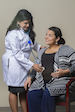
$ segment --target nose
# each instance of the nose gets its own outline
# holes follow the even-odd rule
[[[27,27],[29,27],[29,23],[27,23]]]
[[[47,40],[47,35],[45,37]]]

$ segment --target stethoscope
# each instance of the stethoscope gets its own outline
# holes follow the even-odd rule
[[[29,36],[30,28],[27,33],[29,37],[29,39],[28,44],[30,45],[30,49],[33,56],[35,60],[36,64],[39,64],[36,57],[35,56],[32,50],[31,45],[30,36]],[[44,72],[45,69],[44,66],[43,68],[42,66]],[[41,63],[40,64],[41,66]]]
[[[30,49],[33,56],[37,64],[38,64],[37,59],[34,54],[31,47],[31,43],[29,34],[30,30],[30,28],[27,33],[29,38],[28,44],[30,45]]]
[[[30,30],[30,28],[27,33],[29,38],[28,44],[30,45],[30,49],[33,56],[36,62],[36,64],[40,64],[37,62],[37,59],[34,54],[31,47],[31,43],[29,34]],[[50,79],[50,83],[54,81],[55,78],[53,76],[51,81]],[[44,72],[45,69],[44,66],[43,68],[42,66]],[[26,33],[26,32],[25,31],[25,33]]]

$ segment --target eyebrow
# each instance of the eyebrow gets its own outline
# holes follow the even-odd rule
[[[24,22],[25,24],[30,23],[32,22]]]

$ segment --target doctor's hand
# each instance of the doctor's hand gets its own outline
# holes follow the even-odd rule
[[[42,72],[43,70],[43,69],[39,64],[35,64],[32,66],[34,70],[38,72]]]
[[[48,46],[40,46],[40,49],[44,48],[48,48]]]
[[[28,77],[24,84],[24,87],[26,91],[30,86],[31,84],[31,77]]]

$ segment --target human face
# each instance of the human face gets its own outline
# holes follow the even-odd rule
[[[29,26],[31,22],[31,20],[23,20],[25,21],[18,22],[19,26],[24,30],[27,31],[29,28]]]
[[[48,45],[54,45],[56,42],[57,41],[54,31],[48,29],[48,30],[45,37],[45,43]]]

